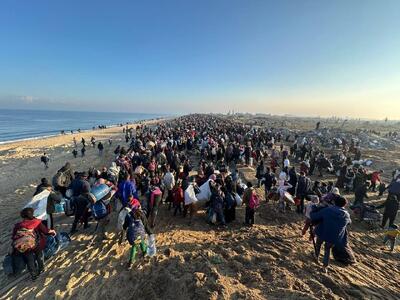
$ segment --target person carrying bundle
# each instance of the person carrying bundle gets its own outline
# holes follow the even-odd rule
[[[147,253],[147,244],[145,236],[146,236],[145,228],[140,217],[140,213],[139,208],[135,210],[131,210],[127,215],[123,227],[127,232],[127,239],[131,247],[128,260],[127,267],[130,268],[134,262],[135,264],[137,254],[140,248],[144,257]]]
[[[54,230],[50,230],[43,224],[41,220],[34,217],[34,209],[28,206],[21,211],[20,215],[23,220],[15,225],[12,234],[12,245],[13,251],[12,255],[17,256],[22,256],[27,265],[32,280],[36,280],[40,273],[44,272],[43,252],[42,252],[45,247],[46,242],[45,235],[54,235],[56,234]]]

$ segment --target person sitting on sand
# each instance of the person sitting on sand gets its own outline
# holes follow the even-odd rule
[[[72,150],[72,153],[75,159],[76,157],[77,159],[78,152],[75,148]]]
[[[32,280],[35,280],[44,270],[43,254],[42,252],[45,247],[46,242],[45,235],[54,235],[56,234],[54,230],[50,230],[45,226],[43,224],[41,220],[34,217],[34,209],[29,207],[23,209],[20,214],[23,221],[15,224],[12,235],[12,239],[13,255],[22,256],[27,265]]]
[[[81,157],[84,157],[85,155],[86,149],[84,145],[81,150]]]
[[[325,243],[325,252],[323,260],[323,269],[326,273],[329,263],[331,250],[334,246],[343,249],[347,244],[347,226],[352,222],[349,214],[344,208],[347,203],[346,199],[342,197],[336,197],[334,201],[334,206],[329,206],[316,211],[312,211],[310,214],[310,218],[313,223],[316,224],[315,232],[317,239],[315,248],[317,261],[319,256],[322,244]]]

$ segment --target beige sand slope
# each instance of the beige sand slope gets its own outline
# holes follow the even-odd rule
[[[25,281],[10,288],[2,297],[8,299],[117,299],[123,297],[127,299],[400,299],[399,251],[391,254],[381,249],[382,233],[378,231],[367,231],[362,224],[353,224],[351,232],[351,243],[359,261],[356,265],[345,268],[333,262],[330,273],[326,275],[320,272],[320,267],[311,259],[312,245],[306,238],[298,236],[304,221],[296,214],[290,211],[283,215],[276,212],[273,205],[263,203],[256,215],[256,225],[251,229],[240,226],[245,214],[243,208],[238,209],[236,222],[225,231],[205,224],[204,212],[200,212],[190,227],[182,217],[172,217],[172,212],[165,207],[161,209],[160,222],[157,229],[158,254],[150,260],[140,260],[131,271],[126,270],[127,244],[117,245],[114,232],[115,214],[108,231],[109,240],[101,242],[91,235],[93,227],[75,236],[71,245],[48,264],[46,272],[35,282]],[[4,159],[5,164],[1,168],[1,254],[5,254],[9,241],[9,233],[14,222],[18,220],[17,212],[34,190],[32,186],[41,176],[53,174],[59,166],[53,162],[50,170],[44,172],[36,157],[15,161]],[[97,151],[88,152],[86,160],[70,160],[76,168],[85,169],[91,165],[100,166],[112,158],[111,149],[106,148],[105,158],[97,158]],[[68,230],[71,219],[61,216],[56,219],[58,230]],[[57,159],[63,162],[72,155],[65,150]],[[251,179],[254,175],[251,169],[242,169],[244,177]],[[61,146],[54,149],[53,157],[59,150]],[[6,282],[5,278],[1,277],[2,287]]]

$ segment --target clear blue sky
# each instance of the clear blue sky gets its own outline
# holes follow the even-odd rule
[[[343,1],[266,1],[171,0],[157,1],[77,1],[3,0],[0,5],[0,107],[145,112],[226,112],[231,109],[253,112],[290,113],[304,115],[344,115],[379,118],[387,116],[400,119],[400,1],[351,0]]]

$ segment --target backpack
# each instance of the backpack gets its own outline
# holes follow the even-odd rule
[[[24,253],[30,250],[34,250],[36,247],[38,243],[38,237],[34,229],[19,228],[14,235],[12,244],[14,249],[21,253]]]
[[[46,243],[44,251],[43,249],[44,258],[47,259],[53,256],[57,253],[59,249],[59,245],[57,240],[56,237],[50,235],[46,237]]]
[[[26,268],[26,264],[22,256],[20,255],[13,255],[7,254],[4,259],[2,265],[4,273],[8,276],[12,276],[13,275],[15,276],[21,274]]]
[[[137,240],[139,239],[144,240],[146,234],[145,233],[145,229],[143,224],[141,220],[134,220],[132,216],[128,215],[129,223],[129,225],[127,229],[127,239],[130,244],[130,245],[134,245]]]
[[[8,254],[9,255],[6,255],[3,261],[3,265],[2,263],[4,273],[8,276],[14,274],[14,269],[13,265],[12,256]]]
[[[253,191],[250,197],[249,203],[249,207],[252,209],[254,209],[259,206],[259,200],[255,192]]]
[[[76,208],[74,199],[65,199],[64,203],[63,204],[64,211],[66,216],[73,216],[75,213],[75,208]]]
[[[54,187],[67,187],[67,182],[68,180],[67,176],[64,172],[60,171],[58,171],[56,175],[53,177],[53,181],[52,183]]]
[[[97,220],[103,219],[104,218],[108,215],[108,211],[106,205],[100,200],[101,201],[96,201],[92,206],[92,211],[93,217]]]

